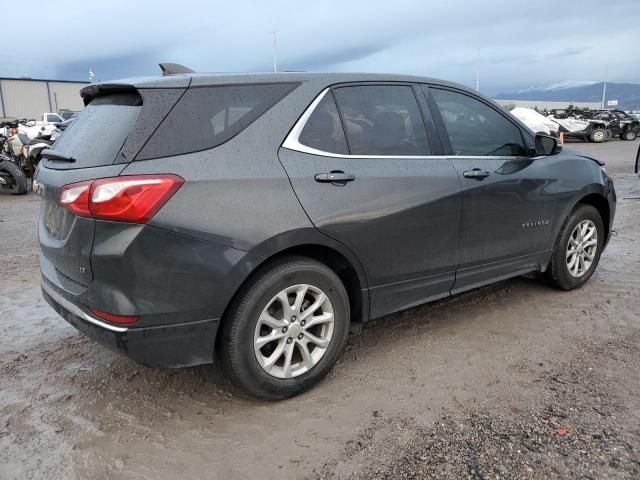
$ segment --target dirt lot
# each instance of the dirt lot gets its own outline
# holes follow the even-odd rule
[[[582,290],[567,293],[553,290],[530,278],[518,278],[370,323],[359,336],[351,337],[345,354],[330,376],[312,391],[286,402],[266,403],[245,398],[223,378],[217,366],[168,371],[143,368],[85,338],[55,314],[42,299],[39,289],[36,231],[37,197],[0,197],[0,478],[126,478],[130,479],[335,478],[482,478],[640,478],[640,180],[631,173],[636,143],[615,141],[600,145],[577,143],[570,145],[607,161],[607,171],[614,176],[619,197],[614,236],[594,277]]]

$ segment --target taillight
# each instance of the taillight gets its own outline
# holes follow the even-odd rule
[[[167,174],[165,175],[144,175],[115,177],[83,182],[67,185],[60,192],[59,201],[60,205],[78,215],[97,219],[146,224],[184,183],[184,179],[176,175]]]
[[[131,324],[135,323],[139,320],[140,316],[118,315],[114,314],[91,308],[92,313],[96,316],[102,319],[113,323],[126,324]]]
[[[89,208],[89,197],[92,180],[73,184],[63,187],[60,193],[59,200],[60,205],[79,216],[91,216]]]

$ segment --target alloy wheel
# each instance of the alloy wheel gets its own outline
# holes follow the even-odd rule
[[[578,278],[584,275],[589,269],[594,261],[598,247],[597,228],[593,221],[586,219],[577,224],[569,238],[566,254],[566,262],[569,273],[574,277]]]
[[[328,297],[320,288],[307,284],[301,284],[288,287],[281,291],[270,300],[260,315],[254,333],[254,350],[257,361],[265,372],[277,378],[292,378],[306,373],[322,359],[331,341],[334,330],[334,309]]]

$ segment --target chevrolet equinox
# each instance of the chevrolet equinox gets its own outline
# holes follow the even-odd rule
[[[489,99],[463,86],[429,78],[396,75],[291,73],[224,75],[167,72],[163,75],[90,85],[81,91],[86,107],[49,150],[44,151],[34,187],[42,199],[39,227],[43,297],[76,329],[148,366],[180,367],[220,361],[226,374],[247,392],[266,399],[284,399],[310,388],[326,375],[340,355],[351,327],[369,320],[510,277],[538,271],[554,286],[567,291],[582,286],[592,275],[610,235],[616,200],[614,186],[598,160],[565,149],[552,137],[537,135]]]

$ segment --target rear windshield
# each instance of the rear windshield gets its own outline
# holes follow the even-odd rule
[[[189,88],[138,155],[137,160],[142,160],[191,153],[215,147],[227,141],[242,131],[295,88],[298,84],[284,83],[276,84],[257,84],[199,87]]]
[[[76,114],[73,121],[53,145],[53,149],[71,156],[76,160],[74,163],[46,160],[46,167],[56,169],[69,169],[93,167],[113,164],[117,154],[123,145],[137,119],[142,107],[142,99],[137,93],[120,93],[96,97],[84,110]]]

